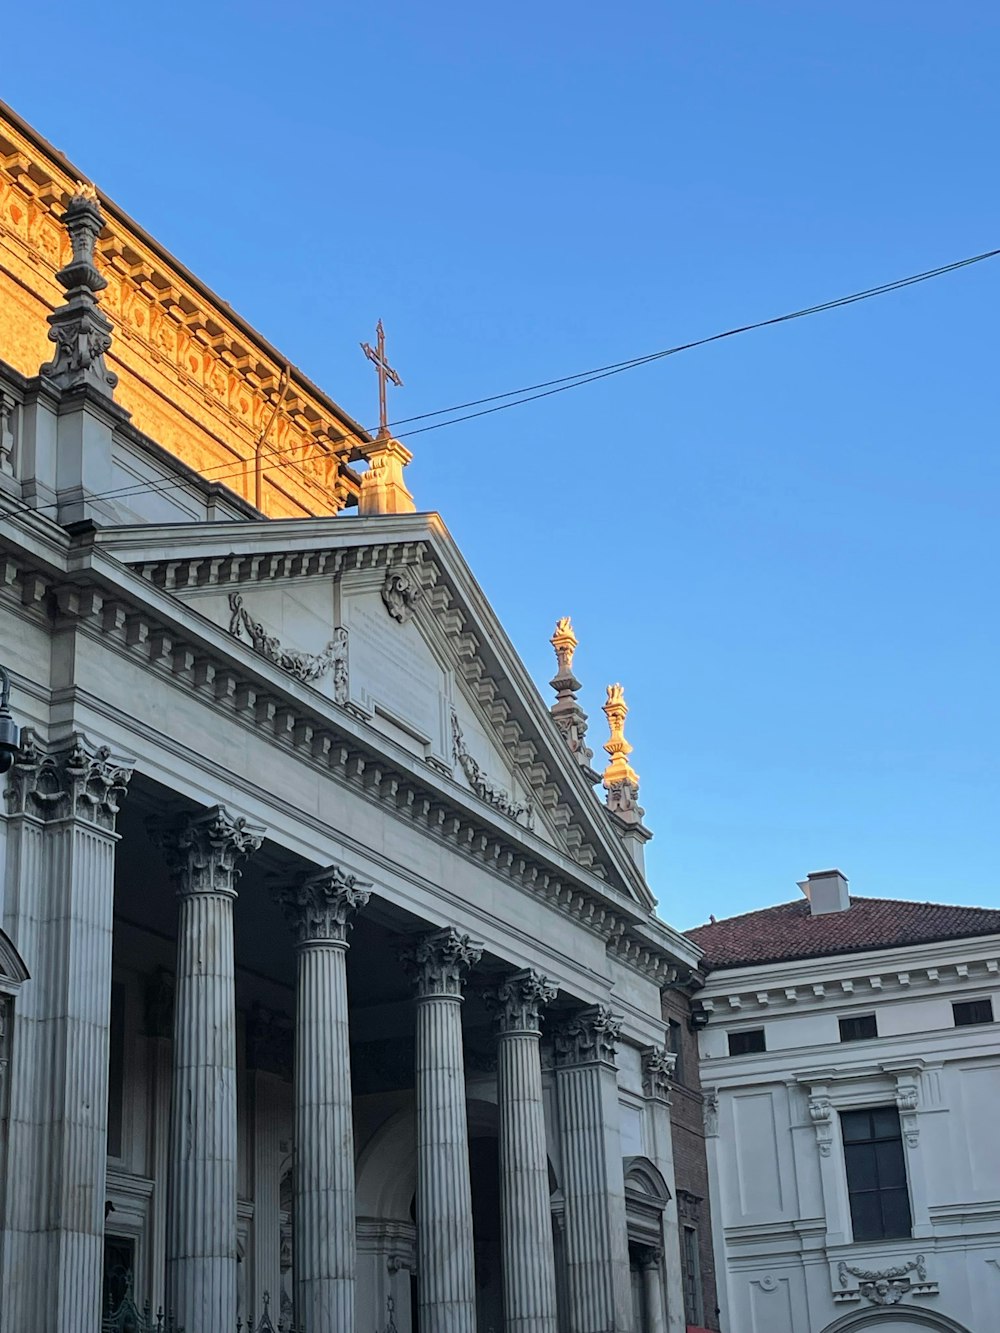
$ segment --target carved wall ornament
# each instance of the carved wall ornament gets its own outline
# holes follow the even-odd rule
[[[623,1019],[613,1014],[608,1006],[596,1005],[580,1011],[574,1017],[557,1028],[554,1033],[554,1045],[557,1068],[582,1064],[603,1063],[615,1065],[617,1047]]]
[[[937,1290],[937,1284],[928,1281],[924,1255],[917,1255],[914,1260],[882,1270],[869,1270],[854,1266],[842,1261],[838,1262],[838,1278],[841,1288],[846,1290],[849,1286],[849,1276],[857,1277],[859,1294],[873,1304],[882,1306],[898,1304],[909,1291],[920,1289],[920,1294],[934,1294]],[[910,1273],[915,1274],[915,1281],[909,1277]]]
[[[451,714],[454,758],[461,768],[475,794],[506,816],[528,828],[532,827],[532,803],[517,803],[509,793],[489,780],[478,761],[469,753],[456,710],[452,708]]]
[[[125,795],[133,772],[133,760],[113,756],[109,746],[92,744],[82,733],[76,733],[61,745],[50,750],[42,746],[35,732],[27,727],[22,733],[20,749],[11,768],[6,792],[8,813],[33,816],[46,821],[67,818],[80,819],[108,832],[114,832],[120,801]]]
[[[370,898],[371,884],[363,882],[338,865],[334,864],[296,883],[275,885],[272,890],[276,899],[283,908],[300,945],[316,942],[345,943],[356,912],[365,906]]]
[[[810,1096],[808,1103],[808,1110],[810,1118],[814,1125],[820,1154],[825,1157],[831,1155],[833,1134],[833,1108],[829,1097],[821,1092]]]
[[[229,632],[239,639],[245,633],[255,650],[268,661],[304,683],[311,683],[333,672],[334,700],[341,705],[347,703],[349,690],[348,659],[348,632],[346,628],[336,626],[333,636],[321,654],[311,654],[284,647],[276,636],[269,634],[262,624],[251,616],[245,607],[242,594],[233,591],[229,596],[231,615]]]
[[[897,1085],[895,1098],[900,1117],[901,1128],[904,1140],[910,1149],[917,1148],[919,1141],[919,1121],[917,1113],[920,1098],[918,1080],[919,1074],[900,1071],[896,1077]]]
[[[676,1053],[664,1048],[653,1046],[642,1050],[642,1083],[644,1097],[669,1102],[670,1085],[674,1074],[677,1058]]]
[[[452,926],[441,930],[404,944],[400,951],[400,962],[416,987],[418,997],[444,996],[461,998],[466,973],[480,961],[484,947]]]
[[[719,1098],[717,1090],[713,1088],[704,1088],[703,1093],[703,1116],[705,1133],[707,1137],[717,1136],[719,1132]]]
[[[252,825],[243,817],[233,817],[223,806],[215,806],[199,813],[152,819],[147,825],[151,838],[164,849],[169,870],[180,895],[192,893],[223,893],[235,896],[244,860],[261,846],[264,829]]]
[[[541,1009],[555,998],[558,988],[546,978],[531,968],[511,975],[499,985],[483,992],[483,1000],[495,1017],[498,1032],[502,1035],[521,1033],[539,1034],[541,1029],[540,1019]]]
[[[402,566],[398,566],[388,569],[381,591],[381,597],[389,615],[400,623],[404,623],[411,618],[416,603],[423,594],[423,589],[414,572]]]

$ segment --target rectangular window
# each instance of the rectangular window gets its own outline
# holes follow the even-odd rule
[[[981,1000],[952,1003],[955,1026],[977,1025],[994,1022],[992,999],[988,997]]]
[[[841,1121],[854,1241],[863,1241],[907,1237],[911,1236],[911,1218],[899,1114],[895,1107],[879,1107],[869,1109],[841,1112]]]
[[[666,1041],[667,1049],[676,1056],[673,1079],[676,1083],[684,1085],[683,1034],[681,1024],[673,1019],[669,1019]]]
[[[703,1308],[700,1272],[698,1236],[697,1228],[685,1224],[682,1235],[682,1250],[685,1318],[688,1325],[702,1326],[703,1322]]]
[[[766,1050],[764,1029],[746,1030],[728,1033],[729,1055],[739,1055],[762,1052]]]
[[[877,1029],[876,1016],[873,1014],[841,1018],[839,1021],[840,1039],[843,1042],[859,1041],[877,1038]]]

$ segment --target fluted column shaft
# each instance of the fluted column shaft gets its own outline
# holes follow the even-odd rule
[[[461,1015],[463,975],[481,957],[481,947],[450,928],[427,937],[403,951],[403,962],[415,980],[417,993],[416,1044],[418,1300],[420,1333],[476,1333],[472,1212]]]
[[[351,915],[369,899],[368,887],[334,865],[298,885],[277,891],[298,936],[294,1074],[295,1110],[294,1212],[295,1317],[311,1333],[354,1333],[356,1248],[354,1156],[346,968],[347,934]]]
[[[632,1326],[631,1296],[623,1168],[618,1121],[619,1112],[615,1052],[620,1022],[601,1006],[583,1011],[556,1033],[557,1085],[563,1161],[570,1333],[626,1333]]]
[[[485,998],[498,1017],[498,1088],[500,1145],[501,1230],[505,1333],[556,1333],[557,1314],[554,1257],[540,1055],[540,1008],[554,997],[557,989],[536,973],[527,970],[513,976]]]
[[[179,899],[168,1182],[167,1301],[184,1333],[208,1333],[235,1328],[237,1313],[236,1276],[237,1194],[237,1115],[233,913],[240,862],[261,843],[260,833],[219,807],[154,830],[165,847]]]
[[[106,1161],[115,830],[118,805],[131,776],[131,764],[112,759],[107,747],[92,745],[80,734],[56,750],[45,752],[28,732],[10,778],[6,926],[32,974],[17,1002],[11,1067],[3,1276],[3,1326],[11,1329],[57,1327],[69,1333],[86,1333],[100,1324]]]

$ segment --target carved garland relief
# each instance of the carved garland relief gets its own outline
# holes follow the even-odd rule
[[[303,683],[312,683],[333,672],[334,700],[341,705],[347,703],[349,690],[348,659],[348,631],[342,627],[336,627],[332,637],[321,654],[311,654],[284,647],[276,636],[269,634],[262,624],[251,616],[244,605],[242,593],[234,592],[229,595],[231,614],[229,632],[238,639],[245,633],[255,650],[264,658]]]

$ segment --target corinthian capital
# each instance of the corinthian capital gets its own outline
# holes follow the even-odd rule
[[[646,1098],[669,1102],[670,1084],[673,1078],[677,1058],[677,1054],[664,1048],[654,1046],[642,1049],[642,1075],[643,1093]]]
[[[434,996],[462,997],[465,973],[477,964],[482,954],[483,946],[470,940],[469,936],[452,927],[421,937],[415,942],[404,946],[400,953],[401,964],[414,983],[419,998]]]
[[[540,1034],[540,1016],[542,1007],[552,1001],[557,993],[557,987],[538,972],[529,969],[513,974],[497,987],[483,993],[483,998],[488,1008],[495,1014],[499,1035],[507,1035],[517,1033]]]
[[[334,864],[296,883],[274,886],[274,896],[284,910],[300,945],[315,942],[345,943],[356,911],[365,906],[370,898],[371,885],[360,881],[338,865]]]
[[[614,1065],[617,1045],[623,1019],[613,1014],[609,1007],[598,1005],[581,1010],[570,1020],[559,1027],[554,1034],[554,1044],[557,1065],[565,1067],[582,1064],[603,1063]]]
[[[21,747],[11,770],[6,796],[10,815],[30,815],[42,820],[79,819],[107,832],[114,832],[120,801],[125,795],[133,772],[134,760],[113,756],[109,746],[94,744],[78,732],[61,744],[50,748],[42,745],[34,732],[27,728],[23,733]]]
[[[264,829],[250,824],[244,817],[233,817],[223,806],[216,806],[195,814],[185,814],[171,819],[149,821],[150,836],[163,847],[171,874],[181,896],[200,893],[221,893],[235,896],[244,860],[260,847]]]

